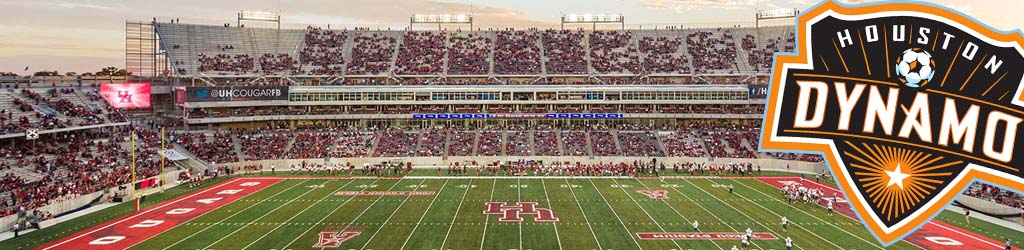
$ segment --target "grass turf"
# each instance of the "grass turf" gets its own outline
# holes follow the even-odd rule
[[[317,243],[320,231],[342,231],[334,228],[347,228],[361,234],[342,243],[339,249],[686,249],[728,249],[740,243],[735,240],[653,240],[637,239],[636,232],[692,232],[691,221],[699,220],[703,232],[740,232],[750,228],[757,232],[771,233],[780,239],[753,241],[752,249],[785,249],[782,238],[793,237],[798,249],[881,249],[861,224],[840,215],[828,216],[822,207],[806,204],[787,204],[773,187],[752,179],[574,179],[292,179],[281,182],[134,246],[139,249],[308,249]],[[539,208],[552,208],[559,219],[558,223],[532,221],[533,215],[523,215],[525,222],[498,222],[496,215],[483,215],[484,201],[506,202],[529,201],[539,202]],[[435,196],[338,196],[337,191],[386,191],[435,191]],[[669,199],[652,199],[634,190],[643,188],[668,189]],[[783,231],[778,218],[784,215],[791,219],[789,231]],[[903,242],[893,245],[888,249],[917,249]],[[718,184],[737,186],[733,195]]]
[[[741,232],[747,228],[775,235],[778,239],[753,241],[752,249],[785,249],[782,238],[792,237],[797,249],[882,249],[860,223],[840,215],[828,216],[822,207],[808,204],[787,204],[775,188],[754,179],[479,179],[289,179],[217,209],[133,247],[139,249],[309,249],[315,244],[321,231],[339,231],[343,228],[353,229],[361,234],[342,243],[340,249],[698,249],[728,249],[740,242],[736,240],[646,240],[635,237],[637,232],[692,232],[691,221],[699,220],[701,232]],[[131,203],[125,203],[13,239],[0,242],[4,249],[28,249],[132,212]],[[533,215],[523,215],[525,222],[497,222],[497,216],[481,214],[487,201],[510,202],[537,201],[540,207],[553,209],[560,222],[532,222]],[[1020,234],[1016,231],[978,220],[963,226],[961,215],[945,212],[936,218],[998,240]],[[432,196],[337,196],[337,191],[435,191]],[[199,189],[177,187],[148,197],[142,206],[146,207]],[[656,188],[668,191],[669,200],[652,199],[634,190],[643,188]],[[779,219],[783,215],[791,220],[789,231],[782,231]],[[888,249],[918,249],[908,243],[899,242]],[[416,170],[413,175],[436,175],[436,171]],[[220,178],[204,182],[204,187],[230,179]],[[730,184],[737,187],[732,195],[721,186]],[[791,175],[766,171],[766,175]]]

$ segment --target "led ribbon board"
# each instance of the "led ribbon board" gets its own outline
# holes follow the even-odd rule
[[[865,224],[883,244],[891,244],[926,223],[974,180],[982,180],[1023,191],[1024,140],[1018,138],[1024,116],[1024,98],[1021,93],[1024,61],[1023,39],[1019,33],[1001,33],[956,12],[931,5],[912,3],[887,3],[846,7],[833,2],[825,2],[800,15],[796,26],[798,50],[795,54],[777,56],[774,64],[762,139],[762,149],[822,153],[851,205]]]

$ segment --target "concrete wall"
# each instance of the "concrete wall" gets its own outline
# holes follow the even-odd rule
[[[411,162],[415,167],[430,168],[434,166],[447,166],[453,162],[477,161],[480,165],[496,161],[502,162],[506,161],[529,160],[541,161],[548,163],[557,161],[573,163],[577,162],[588,164],[615,162],[626,162],[641,161],[648,162],[653,158],[657,158],[659,164],[663,162],[670,168],[672,163],[689,162],[706,162],[713,165],[721,165],[731,163],[751,163],[761,166],[763,170],[786,171],[788,165],[791,172],[814,174],[824,169],[824,163],[781,160],[775,159],[718,158],[712,160],[707,158],[680,157],[587,157],[565,156],[473,156],[469,157],[372,157],[356,158],[327,158],[305,159],[263,160],[223,164],[229,166],[238,167],[248,165],[263,165],[266,169],[273,165],[280,169],[286,169],[293,164],[298,165],[304,161],[308,163],[350,163],[356,166],[361,166],[365,163],[373,164],[391,160],[397,160],[401,162]]]

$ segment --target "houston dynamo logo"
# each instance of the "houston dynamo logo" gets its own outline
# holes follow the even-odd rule
[[[957,13],[929,5],[909,3],[890,3],[845,7],[829,1],[802,14],[797,23],[798,55],[778,56],[774,67],[761,147],[768,150],[790,150],[823,153],[853,207],[872,232],[885,244],[891,244],[929,220],[974,180],[983,180],[1024,191],[1024,180],[1021,169],[1024,165],[1024,139],[1018,139],[1024,118],[1024,102],[1022,78],[1024,71],[1024,40],[1019,33],[1000,33]]]

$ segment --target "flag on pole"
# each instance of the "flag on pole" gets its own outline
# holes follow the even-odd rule
[[[29,70],[29,66],[25,66],[24,71],[28,71]]]

